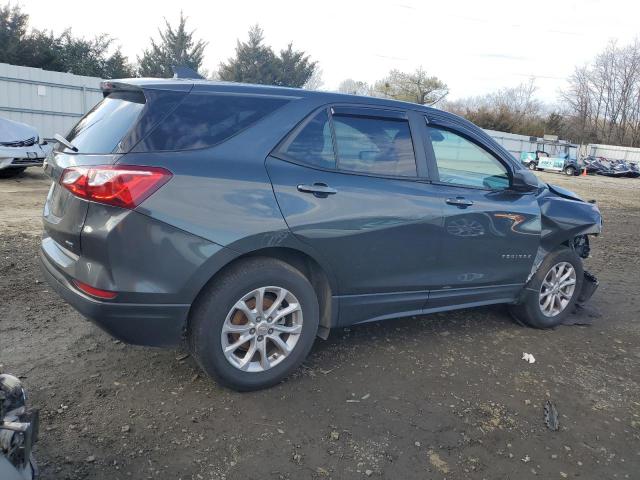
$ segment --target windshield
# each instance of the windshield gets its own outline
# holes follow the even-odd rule
[[[110,153],[114,151],[124,136],[135,123],[145,105],[144,95],[140,92],[114,92],[107,96],[83,117],[71,130],[65,138],[77,148],[79,153],[88,154],[92,153],[99,154]],[[59,145],[60,150],[70,151],[66,147]]]

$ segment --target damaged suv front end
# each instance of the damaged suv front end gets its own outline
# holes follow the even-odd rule
[[[589,235],[600,235],[603,225],[602,216],[594,201],[585,201],[572,191],[563,188],[552,184],[547,184],[538,195],[541,215],[541,234],[539,247],[529,276],[528,281],[533,277],[549,254],[563,244],[573,250],[581,259],[587,259],[590,254]],[[597,288],[599,280],[591,273],[584,269],[582,287],[576,303],[581,304],[589,300]]]

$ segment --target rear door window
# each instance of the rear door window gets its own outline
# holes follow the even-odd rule
[[[105,154],[113,152],[125,135],[135,124],[145,105],[145,98],[142,92],[114,92],[107,96],[83,117],[71,130],[65,138],[77,148],[79,153],[88,154]],[[68,150],[59,143],[61,149]]]
[[[338,169],[380,175],[417,177],[416,163],[410,129],[408,121],[403,119],[379,118],[345,115],[333,115],[333,121],[338,159]]]
[[[285,141],[279,150],[282,155],[295,161],[315,166],[333,169],[336,165],[331,129],[327,110],[323,109],[304,124],[297,134]]]
[[[255,123],[282,106],[287,103],[289,99],[264,96],[251,96],[198,93],[190,93],[182,102],[168,117],[135,148],[139,151],[164,151],[198,149],[213,146],[220,143]]]

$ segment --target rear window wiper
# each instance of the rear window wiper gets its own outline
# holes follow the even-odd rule
[[[61,135],[56,133],[54,136],[55,140],[57,141],[66,147],[75,152],[79,152],[78,148]]]

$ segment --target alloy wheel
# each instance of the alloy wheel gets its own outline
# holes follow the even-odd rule
[[[303,321],[303,316],[300,303],[293,293],[284,288],[275,286],[265,286],[251,291],[241,297],[227,314],[221,333],[221,344],[225,357],[229,363],[240,370],[248,372],[263,372],[276,366],[290,355],[301,336]]]
[[[539,303],[541,312],[548,317],[553,317],[563,312],[571,300],[575,290],[577,278],[575,269],[572,264],[565,262],[561,262],[551,267],[544,279],[540,288],[539,297]]]

